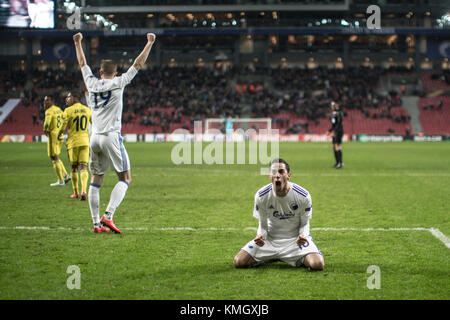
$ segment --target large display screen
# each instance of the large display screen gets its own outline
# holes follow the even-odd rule
[[[44,0],[0,0],[0,26],[4,26],[14,28],[27,28],[50,29],[54,28],[55,23],[54,18],[54,10],[55,6],[54,1]]]

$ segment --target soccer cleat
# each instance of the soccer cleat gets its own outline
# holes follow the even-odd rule
[[[336,169],[338,165],[338,163],[336,163],[332,168]]]
[[[66,185],[71,179],[70,175],[68,174],[67,173],[64,177],[64,181]]]
[[[94,227],[94,228],[93,232],[96,233],[101,233],[108,232],[112,231],[108,228],[104,226],[100,226],[102,227]]]
[[[70,198],[72,199],[76,199],[80,198],[80,195],[77,193],[75,193],[71,195]]]
[[[121,234],[122,233],[115,225],[113,220],[112,219],[110,220],[106,219],[105,215],[104,217],[103,215],[100,221],[103,225],[104,226],[109,227],[113,232]]]
[[[83,201],[87,200],[87,197],[86,192],[82,192],[81,197],[80,195],[80,200]]]
[[[64,180],[60,181],[59,181],[55,183],[50,184],[51,187],[64,186],[65,186],[65,184]]]
[[[338,163],[335,168],[336,169],[344,168],[343,167],[343,163]]]

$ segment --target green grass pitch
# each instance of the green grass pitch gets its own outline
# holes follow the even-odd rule
[[[56,180],[44,143],[0,144],[0,299],[67,299],[234,300],[249,299],[286,300],[321,299],[431,299],[446,300],[450,298],[450,250],[447,245],[450,234],[450,144],[445,142],[431,143],[362,143],[352,142],[343,144],[344,169],[335,171],[331,143],[280,143],[280,156],[291,164],[292,180],[311,192],[314,210],[311,225],[311,233],[325,257],[325,271],[314,272],[277,262],[250,269],[235,269],[231,261],[241,247],[254,237],[257,220],[252,217],[253,199],[256,190],[269,182],[268,177],[260,174],[261,165],[174,165],[171,160],[171,151],[175,144],[165,143],[126,143],[131,160],[133,180],[124,201],[115,214],[115,221],[124,234],[93,234],[88,203],[70,199],[71,185],[53,189],[48,185]],[[101,190],[101,210],[105,209],[111,191],[117,180],[114,173],[108,172]],[[366,271],[370,265],[379,266],[380,272],[380,289],[368,289],[367,282],[371,274]],[[68,289],[67,282],[71,274],[66,272],[69,266],[77,266],[80,271],[80,289]],[[430,232],[430,228],[438,229],[443,236],[439,238]],[[62,158],[68,170],[67,156],[64,147]]]

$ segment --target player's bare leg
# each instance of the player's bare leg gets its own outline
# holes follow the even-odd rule
[[[311,270],[315,270],[319,271],[323,270],[325,265],[324,262],[323,256],[317,253],[313,253],[309,254],[304,258],[303,265]]]
[[[92,175],[91,182],[91,184],[94,184],[100,186],[102,185],[104,177],[104,175]]]
[[[131,183],[131,173],[129,169],[128,171],[122,172],[116,172],[117,176],[119,181],[124,181],[129,184]]]
[[[256,260],[254,260],[252,256],[250,254],[243,250],[240,250],[236,256],[234,257],[233,264],[235,268],[246,268],[254,266],[258,264]]]

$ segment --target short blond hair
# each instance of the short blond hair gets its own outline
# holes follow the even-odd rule
[[[114,74],[117,70],[117,64],[112,60],[107,60],[103,59],[102,61],[101,59],[101,63],[100,67],[103,72],[106,76],[113,76]]]

